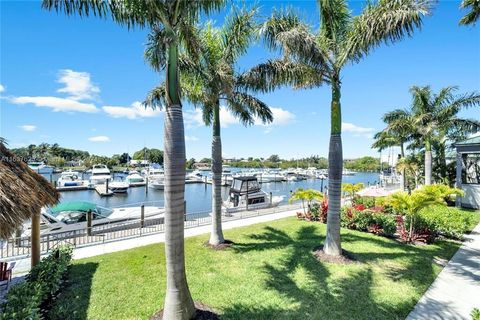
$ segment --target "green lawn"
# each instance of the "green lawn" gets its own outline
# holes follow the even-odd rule
[[[225,251],[213,251],[204,247],[202,243],[208,239],[207,235],[186,239],[186,253],[188,280],[193,297],[217,309],[225,319],[404,319],[409,312],[440,271],[442,266],[455,252],[461,243],[450,241],[439,241],[432,245],[410,246],[370,234],[342,229],[343,247],[352,253],[360,263],[345,265],[340,265],[318,262],[311,253],[313,248],[324,243],[325,225],[288,218],[280,220],[226,231],[225,236],[237,244]],[[65,291],[60,295],[55,310],[59,319],[147,319],[163,306],[165,279],[164,244],[156,244],[130,250],[74,261]]]

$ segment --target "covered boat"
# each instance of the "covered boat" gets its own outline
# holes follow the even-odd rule
[[[267,208],[276,206],[284,200],[284,196],[273,196],[261,190],[258,180],[255,176],[241,176],[239,177],[234,177],[232,185],[229,192],[229,196],[228,200],[224,202],[224,212],[229,213],[246,210],[251,210]]]

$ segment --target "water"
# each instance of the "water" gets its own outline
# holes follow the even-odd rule
[[[61,192],[61,202],[78,201],[85,201],[92,202],[105,207],[114,207],[130,205],[139,205],[145,202],[155,202],[155,205],[163,206],[164,202],[164,194],[163,190],[156,190],[149,188],[147,193],[144,186],[130,188],[126,194],[115,194],[110,197],[100,197],[95,190],[71,191]],[[193,184],[187,184],[185,187],[185,197],[188,213],[207,212],[211,211],[211,193],[212,187],[210,184],[198,183]],[[284,203],[287,203],[290,192],[300,188],[306,189],[311,188],[321,190],[322,182],[320,179],[309,179],[296,182],[279,182],[263,183],[261,187],[267,193],[271,192],[275,196],[285,196]],[[365,185],[378,183],[379,179],[378,173],[357,173],[352,176],[343,176],[343,183],[364,183]],[[223,198],[226,199],[228,195],[229,187],[222,187]],[[51,177],[46,175],[47,180],[57,181],[59,174],[55,174]],[[115,174],[115,180],[123,178],[124,174]],[[328,185],[328,179],[323,181],[323,189]],[[232,173],[236,172],[240,169],[232,168]],[[84,179],[88,179],[88,175],[84,174]]]

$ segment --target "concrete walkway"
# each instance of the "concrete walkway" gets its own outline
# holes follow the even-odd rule
[[[408,315],[407,320],[471,320],[470,314],[473,308],[480,308],[480,223],[471,233],[465,237],[465,242],[452,258],[417,304],[412,312]]]

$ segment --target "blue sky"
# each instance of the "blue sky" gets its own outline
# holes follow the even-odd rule
[[[39,1],[0,1],[1,15],[0,100],[0,135],[8,140],[11,148],[45,142],[83,150],[102,155],[127,152],[131,153],[145,146],[163,149],[163,114],[158,111],[144,111],[138,104],[150,89],[162,80],[162,75],[154,73],[143,60],[143,46],[146,41],[147,30],[127,30],[110,21],[93,18],[70,17],[41,10]],[[457,1],[440,1],[431,16],[426,18],[424,27],[412,37],[390,46],[383,45],[358,64],[347,66],[344,70],[342,91],[344,156],[348,158],[379,154],[370,148],[372,134],[383,127],[380,116],[393,108],[408,106],[410,102],[409,87],[413,85],[430,85],[436,90],[447,85],[458,85],[461,93],[480,89],[480,27],[459,27],[458,22],[462,15]],[[276,119],[271,126],[255,125],[247,128],[237,123],[226,111],[222,116],[223,154],[227,157],[267,157],[273,153],[288,158],[317,154],[325,157],[328,152],[330,88],[324,87],[310,90],[297,91],[285,88],[259,96],[273,108]],[[198,111],[184,103],[188,157],[209,157],[211,130],[199,124]],[[260,2],[260,14],[265,17],[269,15],[273,6],[293,5],[313,24],[318,23],[315,1]],[[245,69],[274,55],[259,45],[254,45],[240,62],[239,69]],[[462,115],[479,119],[480,112],[468,109]],[[358,13],[364,2],[351,2],[354,13]],[[221,13],[211,17],[220,24],[225,14]]]

